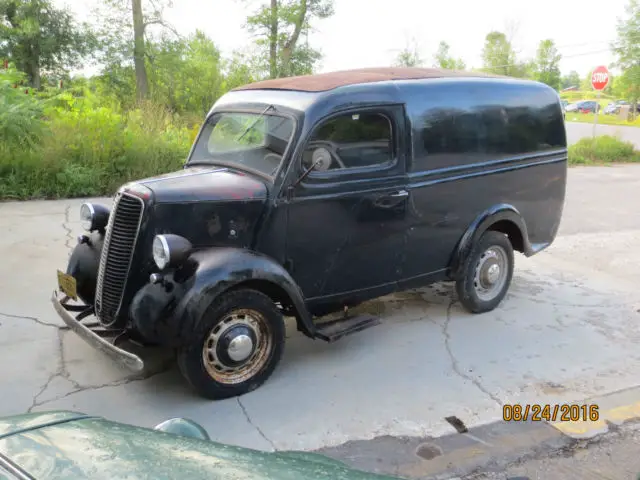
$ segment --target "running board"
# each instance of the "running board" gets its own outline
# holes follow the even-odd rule
[[[330,343],[334,342],[347,335],[361,331],[381,323],[380,318],[369,315],[359,315],[361,316],[348,317],[322,323],[316,325],[316,337]]]

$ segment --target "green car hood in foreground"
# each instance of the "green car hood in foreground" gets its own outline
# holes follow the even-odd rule
[[[245,480],[392,480],[392,478],[354,470],[335,460],[319,455],[302,452],[287,452],[269,453],[187,437],[110,421],[71,412],[57,411],[0,418],[0,468],[3,463],[3,457],[36,479],[170,479]]]

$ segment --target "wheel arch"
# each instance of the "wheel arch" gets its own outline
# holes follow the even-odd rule
[[[299,330],[309,337],[314,338],[315,328],[310,314],[307,309],[302,292],[287,271],[271,258],[255,252],[233,248],[214,248],[197,252],[190,257],[197,265],[188,292],[177,307],[175,317],[180,329],[182,338],[189,338],[191,332],[196,332],[200,321],[215,299],[225,293],[245,288],[258,291],[269,297],[273,302],[281,305],[284,314],[294,316]]]
[[[460,277],[466,260],[471,252],[473,246],[486,230],[496,231],[506,235],[515,250],[529,257],[533,252],[529,239],[526,224],[521,214],[514,206],[507,204],[499,204],[483,212],[470,224],[458,243],[455,250],[450,263],[450,277],[455,280]]]

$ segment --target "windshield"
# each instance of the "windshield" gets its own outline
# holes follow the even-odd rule
[[[225,162],[237,164],[240,169],[244,167],[256,170],[273,177],[281,166],[283,156],[291,140],[294,128],[294,122],[291,118],[275,115],[266,111],[261,113],[231,112],[220,112],[209,117],[196,143],[188,164]]]

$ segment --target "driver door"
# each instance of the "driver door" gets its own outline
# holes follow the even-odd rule
[[[382,106],[351,110],[323,119],[313,130],[296,162],[291,181],[295,181],[309,166],[316,166],[293,190],[288,206],[286,264],[308,301],[353,296],[355,292],[365,293],[373,290],[392,291],[401,275],[400,267],[404,249],[409,194],[406,188],[405,165],[406,131],[403,106]]]

